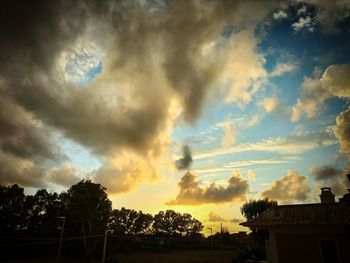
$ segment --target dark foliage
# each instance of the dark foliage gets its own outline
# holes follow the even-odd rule
[[[112,210],[112,205],[104,187],[88,180],[79,182],[61,194],[47,192],[45,189],[38,190],[34,195],[24,195],[24,189],[17,185],[7,186],[0,186],[0,248],[7,248],[0,254],[0,260],[7,258],[15,258],[46,257],[55,257],[58,247],[58,243],[64,221],[64,241],[62,245],[62,257],[85,257],[87,261],[93,258],[101,258],[104,231],[108,229],[109,233],[109,248],[118,247],[122,243],[129,248],[133,246],[138,248],[143,246],[156,248],[167,245],[162,241],[164,237],[171,237],[171,245],[183,243],[185,239],[187,243],[204,237],[199,233],[203,228],[202,223],[188,214],[183,214],[170,210],[160,212],[154,216],[133,210],[124,208]],[[140,237],[153,239],[145,243],[140,241]],[[184,240],[177,241],[174,237]],[[78,238],[86,235],[88,238]],[[16,253],[20,247],[21,253]]]
[[[109,218],[108,228],[112,234],[123,235],[134,235],[145,234],[150,231],[150,227],[153,221],[153,216],[149,214],[145,214],[141,211],[137,212],[137,211],[131,209],[127,209],[123,207],[124,208],[113,210]]]
[[[199,233],[203,228],[203,226],[201,222],[194,218],[189,214],[184,214],[178,213],[172,210],[165,211],[161,211],[154,216],[154,221],[152,226],[154,234],[158,235],[171,236],[193,236]]]
[[[242,215],[249,221],[254,219],[256,218],[265,211],[269,208],[277,205],[277,201],[269,200],[267,197],[266,199],[256,200],[249,200],[248,202],[244,203],[240,210],[241,210]]]

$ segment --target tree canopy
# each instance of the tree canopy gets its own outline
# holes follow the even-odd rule
[[[165,212],[161,211],[154,216],[154,221],[152,226],[155,234],[171,236],[177,235],[183,236],[181,235],[189,236],[194,235],[200,232],[204,228],[201,222],[194,218],[189,214],[184,214],[178,213],[172,210],[166,210]]]
[[[149,214],[145,214],[141,211],[137,212],[137,211],[131,209],[127,209],[123,207],[124,208],[112,210],[109,220],[108,227],[113,234],[123,234],[127,235],[132,234],[130,235],[144,234],[148,232],[153,221],[153,216]]]
[[[252,220],[256,218],[266,210],[271,207],[277,205],[277,201],[271,200],[270,200],[267,198],[259,200],[250,200],[243,204],[243,205],[240,209],[242,214],[248,221]]]

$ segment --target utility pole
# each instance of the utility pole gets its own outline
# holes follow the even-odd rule
[[[107,237],[108,231],[106,228],[104,238],[104,243],[102,257],[102,263],[106,262],[105,261],[106,253]]]
[[[211,228],[206,228],[211,231],[211,237],[210,235],[211,245],[211,250],[213,250],[213,241],[212,228],[210,227]]]
[[[57,218],[62,220],[62,227],[60,237],[58,250],[57,257],[57,261],[56,259],[57,263],[61,262],[60,261],[60,257],[62,244],[63,236],[64,232],[65,224],[66,217],[59,217]]]
[[[221,263],[223,262],[223,242],[222,238],[223,232],[222,223],[221,221],[221,225],[220,238],[220,244],[221,258]]]

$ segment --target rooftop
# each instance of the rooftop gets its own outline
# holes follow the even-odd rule
[[[292,205],[287,205],[275,206],[265,211],[261,215],[254,219],[250,221],[241,223],[241,225],[248,227],[260,227],[276,225],[319,224],[350,224],[350,204],[343,202],[339,202],[335,203],[316,203]]]

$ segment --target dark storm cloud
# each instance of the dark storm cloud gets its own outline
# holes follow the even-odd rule
[[[245,195],[248,189],[248,183],[237,173],[231,176],[227,182],[227,184],[225,187],[212,183],[207,187],[201,186],[195,175],[187,171],[178,184],[180,189],[180,191],[175,199],[168,202],[167,205],[197,205],[211,203],[220,203],[231,202],[236,199],[245,199]]]
[[[0,98],[1,109],[0,114],[0,142],[1,148],[4,153],[11,154],[23,158],[28,158],[57,159],[60,157],[60,153],[56,146],[52,142],[50,136],[50,129],[41,125],[39,120],[36,120],[34,116],[24,110],[19,106],[13,103],[8,99],[4,98]]]
[[[273,6],[269,1],[222,1],[218,2],[174,1],[163,5],[151,2],[135,1],[59,1],[1,1],[0,12],[0,95],[2,101],[0,118],[1,146],[1,160],[4,165],[1,169],[1,182],[21,182],[25,185],[37,186],[50,178],[47,174],[55,167],[47,162],[54,160],[58,165],[63,157],[52,140],[52,131],[56,131],[90,149],[95,153],[108,157],[119,148],[126,148],[145,154],[158,155],[163,147],[159,137],[168,125],[170,105],[175,98],[183,107],[183,116],[189,122],[194,122],[199,115],[209,87],[220,77],[221,70],[227,62],[224,53],[209,59],[203,56],[203,46],[220,37],[225,25],[233,25],[238,30],[253,30],[256,22],[265,16]],[[106,53],[102,72],[94,83],[84,88],[79,87],[62,79],[58,73],[59,65],[66,71],[66,65],[60,65],[63,52],[70,52],[79,39],[85,42],[96,41]]]
[[[314,166],[310,168],[310,173],[313,178],[318,182],[319,182],[321,187],[331,187],[333,193],[337,195],[342,195],[346,193],[347,192],[346,190],[350,185],[346,176],[346,170],[337,168],[329,165],[326,165],[322,166]]]
[[[188,145],[184,145],[183,148],[183,158],[180,159],[175,162],[177,169],[181,170],[189,168],[192,163],[193,159],[192,158],[190,147]]]
[[[316,180],[325,180],[332,179],[334,180],[340,177],[344,174],[344,171],[331,166],[330,166],[324,165],[326,166],[314,167],[311,170],[312,177],[313,175]]]

